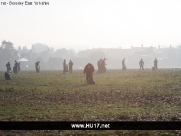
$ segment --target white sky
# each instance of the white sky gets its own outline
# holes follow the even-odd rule
[[[51,5],[43,6],[30,5],[32,6],[8,5],[4,6],[0,4],[0,42],[4,40],[10,41],[14,43],[15,47],[26,45],[29,49],[33,43],[42,43],[57,48],[62,48],[64,47],[68,49],[83,49],[95,47],[95,48],[102,47],[108,48],[115,47],[129,48],[132,46],[149,46],[156,46],[161,45],[161,47],[170,45],[175,46],[181,43],[181,0],[46,0]],[[23,1],[21,0],[11,0],[14,2]],[[3,0],[8,2],[7,0]]]

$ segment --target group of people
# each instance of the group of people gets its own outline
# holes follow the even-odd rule
[[[98,69],[98,73],[105,73],[106,71],[106,65],[105,67],[106,63],[105,62],[106,58],[102,59],[100,59],[97,63]]]
[[[89,84],[95,84],[95,82],[93,78],[94,67],[91,63],[88,63],[85,67],[83,72],[84,74],[85,76],[86,74],[86,83]],[[106,71],[106,66],[105,68],[106,63],[105,62],[106,58],[102,60],[101,58],[97,63],[98,67],[98,73],[105,73]],[[63,65],[63,72],[65,75],[65,72],[68,72],[68,65],[66,64],[66,60],[64,60]],[[139,60],[140,70],[144,70],[144,63],[142,59],[140,61]],[[126,70],[127,69],[125,63],[125,57],[122,61],[122,70]],[[72,69],[73,63],[70,59],[69,66],[69,73],[72,73]],[[157,71],[158,67],[157,69],[157,64],[158,62],[156,58],[155,57],[154,63],[154,67]]]
[[[7,80],[11,80],[11,75],[10,77],[11,69],[11,65],[9,61],[6,65],[7,69],[7,71],[5,73],[5,79]],[[13,72],[16,74],[21,70],[20,66],[20,62],[17,62],[15,59],[15,63],[13,68]],[[39,63],[41,62],[39,61],[35,63],[36,72],[39,73],[40,69]]]
[[[93,65],[90,63],[88,63],[85,67],[83,72],[84,74],[85,76],[86,74],[86,80],[87,84],[95,84],[95,81],[93,79],[93,74],[94,70],[95,70]],[[63,74],[66,74],[66,72],[72,73],[73,67],[73,62],[70,60],[68,64],[66,64],[66,59],[64,59],[63,64]]]
[[[87,84],[95,84],[95,82],[93,78],[93,72],[95,71],[94,66],[90,63],[88,63],[85,67],[83,72],[86,76],[86,80]],[[65,74],[67,72],[72,73],[73,64],[74,63],[70,60],[67,66],[66,61],[64,58],[63,67],[63,74]],[[106,71],[106,66],[105,68],[106,63],[105,62],[106,58],[102,59],[104,60],[100,59],[97,63],[98,67],[98,73],[105,73]],[[6,64],[7,70],[7,72],[5,72],[5,76],[6,80],[10,80],[11,78],[9,73],[11,72],[11,66],[9,62]],[[15,66],[13,67],[13,71],[16,75],[17,74],[19,70],[20,72],[20,62],[18,63],[15,59]],[[39,73],[40,71],[40,65],[39,67],[40,61],[39,61],[35,63],[36,73]],[[139,62],[140,70],[144,70],[144,62],[142,58]],[[156,58],[155,57],[154,63],[154,67],[152,67],[153,70],[157,70],[158,69],[157,64],[158,62]],[[122,69],[123,71],[127,69],[125,63],[125,57],[122,61]]]
[[[73,66],[73,62],[70,60],[67,66],[66,61],[64,58],[63,67],[63,74],[65,74],[67,72],[72,73]]]
[[[5,76],[6,80],[10,80],[11,78],[10,74],[11,72],[11,66],[9,61],[6,65],[7,69],[6,73],[5,71]],[[18,63],[15,59],[15,63],[13,69],[13,71],[16,75],[18,72],[19,70],[20,72],[20,62]]]
[[[144,62],[142,58],[141,59],[139,62],[140,70],[144,70]],[[152,70],[158,70],[158,69],[157,65],[158,61],[155,57],[154,63],[154,67],[152,67]],[[125,57],[122,61],[122,69],[123,71],[127,69],[125,63]]]
[[[19,70],[20,72],[20,62],[18,63],[15,59],[15,63],[13,69],[13,71],[16,75],[18,72]],[[7,73],[11,73],[11,66],[9,61],[6,65],[7,69]]]
[[[63,74],[65,74],[67,72],[72,73],[73,62],[70,60],[69,64],[67,66],[66,61],[64,58],[63,67]],[[39,61],[35,63],[36,73],[39,73],[40,71],[40,64],[39,66],[40,62],[41,61]]]

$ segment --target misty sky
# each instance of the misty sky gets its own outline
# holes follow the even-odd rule
[[[132,46],[149,46],[156,46],[161,45],[161,47],[170,45],[175,46],[181,43],[181,20],[180,11],[181,1],[179,0],[47,0],[50,5],[42,6],[30,5],[32,6],[8,5],[4,6],[0,4],[0,43],[4,40],[10,41],[14,43],[15,47],[26,45],[29,49],[33,43],[42,43],[57,48],[75,49],[76,48],[80,49],[104,47],[107,48],[116,47],[129,48]],[[11,0],[14,2],[18,2],[20,0]],[[8,2],[7,0],[3,0]]]

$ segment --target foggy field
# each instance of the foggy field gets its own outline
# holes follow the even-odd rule
[[[143,71],[131,69],[124,72],[120,70],[109,70],[104,74],[98,74],[94,71],[94,79],[97,83],[94,85],[86,85],[85,76],[83,75],[83,71],[73,71],[73,74],[62,75],[62,71],[42,71],[38,74],[33,71],[21,71],[16,75],[12,72],[12,80],[8,81],[4,79],[4,72],[0,72],[0,121],[176,121],[181,120],[181,69],[161,69],[157,71],[152,71],[150,68]],[[73,134],[71,133],[79,134],[95,134],[96,131],[51,131],[46,133],[49,134]],[[179,131],[136,131],[137,134],[147,134],[151,135],[156,133],[160,135],[169,133],[174,135],[181,132]],[[99,134],[115,135],[124,134],[135,134],[135,131],[99,131]],[[44,133],[41,131],[35,132],[31,131],[25,133]],[[2,130],[0,134],[5,133]],[[8,133],[14,134],[14,131]]]

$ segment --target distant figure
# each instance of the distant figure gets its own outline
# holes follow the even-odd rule
[[[100,59],[97,63],[98,69],[98,73],[102,72],[101,71],[101,65],[102,59]]]
[[[95,84],[95,80],[94,82],[93,78],[94,66],[90,63],[89,63],[85,66],[84,71],[84,76],[86,73],[86,78],[87,84]]]
[[[141,59],[139,63],[140,69],[140,70],[144,70],[143,65],[144,67],[144,63],[142,59]]]
[[[5,72],[5,79],[7,80],[11,80],[11,77],[9,73],[7,72]]]
[[[125,57],[122,61],[122,69],[123,71],[127,69],[125,65]]]
[[[18,64],[16,60],[15,61],[15,66],[13,67],[13,71],[16,75],[18,72]]]
[[[39,61],[35,63],[36,73],[39,73],[40,71],[40,66],[39,65],[40,61]]]
[[[11,66],[9,62],[6,64],[7,70],[7,72],[10,73],[11,71]]]
[[[72,73],[73,62],[70,60],[69,65],[69,73]]]
[[[68,73],[68,65],[66,64],[66,60],[64,58],[63,67],[63,73],[64,75],[67,71]]]
[[[157,64],[158,62],[156,58],[155,57],[154,64],[155,70],[158,70]]]
[[[106,58],[104,58],[101,63],[101,73],[105,73],[106,71],[106,67],[104,66],[108,64],[105,63]]]
[[[17,66],[18,71],[22,70],[20,68],[20,61],[18,64],[18,68]]]

